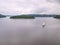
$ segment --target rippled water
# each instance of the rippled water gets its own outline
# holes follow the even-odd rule
[[[34,18],[36,19],[14,19],[4,18],[0,18],[0,45],[56,45],[60,44],[60,19],[55,19],[51,17],[49,18],[43,17],[45,18],[39,17]],[[42,24],[44,21],[46,25],[43,29],[42,25]]]

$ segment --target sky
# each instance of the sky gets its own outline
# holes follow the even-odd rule
[[[60,14],[60,0],[0,0],[0,14],[10,15],[23,14]]]

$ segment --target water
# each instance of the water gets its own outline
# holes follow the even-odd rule
[[[39,17],[34,18],[36,19],[14,19],[4,18],[0,18],[0,45],[56,45],[60,44],[60,19],[56,19],[51,17],[50,18],[46,17],[48,18],[44,17],[44,18]],[[44,22],[46,26],[43,28],[42,26],[43,22]]]

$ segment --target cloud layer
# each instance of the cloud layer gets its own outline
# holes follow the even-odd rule
[[[60,0],[0,0],[0,13],[3,14],[12,14],[10,15],[15,14],[23,14],[36,13],[41,14],[39,13],[46,14],[60,14]]]
[[[56,3],[60,3],[60,0],[47,0],[47,1]]]

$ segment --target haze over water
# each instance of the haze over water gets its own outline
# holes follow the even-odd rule
[[[37,17],[34,19],[14,19],[4,18],[0,18],[0,45],[48,45],[46,44],[51,45],[56,45],[60,44],[60,19],[57,19],[50,17],[51,18],[47,17],[48,18],[44,17],[45,18],[41,17]],[[46,24],[46,25],[43,29],[42,24],[43,22],[47,23]]]

